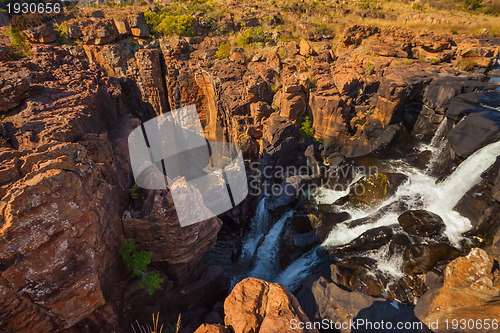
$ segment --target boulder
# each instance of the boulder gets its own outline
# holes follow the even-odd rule
[[[422,321],[426,323],[439,321],[439,327],[431,327],[434,332],[453,332],[452,328],[442,324],[447,319],[455,318],[466,322],[470,320],[485,319],[500,321],[500,291],[498,262],[483,250],[478,248],[473,248],[467,256],[457,258],[446,266],[443,284],[440,288],[431,289],[420,298],[415,308],[415,314]],[[460,332],[474,332],[483,331],[475,326],[460,328]]]
[[[242,48],[236,47],[231,50],[229,57],[230,60],[238,64],[242,64],[243,65],[245,64],[247,59],[244,51]]]
[[[280,56],[275,52],[269,52],[266,58],[266,65],[276,72],[279,73],[281,70],[282,66]]]
[[[188,283],[199,277],[200,271],[200,263],[205,253],[215,245],[217,234],[222,224],[219,219],[214,218],[182,228],[179,223],[171,193],[157,190],[159,191],[150,191],[146,200],[152,205],[145,205],[141,211],[124,212],[123,221],[124,232],[127,237],[133,240],[137,248],[153,252],[152,262],[164,262],[168,264],[171,274],[184,284]],[[202,200],[200,192],[191,194],[193,201]],[[155,240],[150,239],[151,227],[155,227]]]
[[[307,312],[308,316],[318,322],[324,319],[330,320],[334,323],[338,323],[335,328],[342,333],[357,332],[364,332],[375,331],[364,324],[368,321],[373,322],[379,322],[392,323],[392,327],[396,327],[396,323],[401,322],[412,322],[416,323],[420,322],[414,314],[411,307],[400,303],[396,308],[383,298],[369,296],[359,292],[346,290],[331,282],[328,282],[324,277],[320,277],[304,287],[310,289],[310,291],[306,289],[298,293],[302,304],[308,304]],[[426,326],[424,321],[421,327],[416,326],[406,331],[410,332],[431,332]],[[359,325],[349,326],[349,322],[359,323]],[[394,332],[390,330],[383,330],[387,332]]]
[[[25,31],[25,33],[29,40],[34,43],[51,43],[55,41],[56,41],[57,37],[55,32],[52,26],[44,25],[39,27],[30,29]]]
[[[29,70],[25,69],[14,71],[5,66],[0,69],[0,75],[2,78],[0,81],[0,88],[2,92],[0,96],[0,113],[5,113],[18,106],[29,96],[32,90],[31,82],[32,80],[32,74]]]
[[[217,324],[203,324],[193,333],[225,333],[226,331],[225,327],[223,325]]]
[[[369,206],[373,206],[379,204],[386,197],[388,189],[388,182],[387,177],[384,173],[367,174],[360,180],[352,186],[349,195],[349,200],[354,203],[361,203]]]
[[[83,33],[81,28],[78,22],[74,22],[67,25],[68,32],[68,37],[72,39],[77,39],[83,37]]]
[[[297,144],[297,132],[295,126],[286,118],[276,113],[272,113],[271,116],[264,121],[263,125],[262,147],[264,158],[271,166],[282,165],[287,165],[294,162]]]
[[[115,25],[113,20],[99,20],[101,21],[96,21],[92,24],[82,29],[83,35],[83,40],[85,44],[90,45],[102,45],[107,44],[115,40],[118,36],[118,32]]]
[[[7,13],[2,11],[1,13],[0,11],[0,27],[9,26],[9,23],[10,21],[8,16]]]
[[[351,253],[355,251],[364,251],[376,249],[381,247],[386,244],[391,240],[393,236],[393,232],[392,227],[384,226],[371,229],[363,233],[359,236],[347,244],[335,247],[332,252],[338,252]]]
[[[398,221],[405,231],[409,233],[425,237],[430,236],[443,231],[446,227],[441,217],[438,215],[428,211],[422,210],[411,210],[402,214],[398,217]]]
[[[129,24],[132,35],[138,37],[147,37],[151,34],[150,29],[145,19],[144,14],[145,13],[141,13],[134,15],[129,18]]]
[[[367,25],[357,25],[347,25],[344,30],[343,35],[340,42],[342,46],[347,47],[351,45],[358,45],[366,38],[380,32],[380,28],[375,26]]]
[[[230,294],[226,299],[224,303],[225,320],[225,325],[236,333],[245,333],[260,332],[264,333],[299,332],[319,332],[314,329],[294,329],[290,326],[291,321],[300,322],[308,322],[309,320],[301,308],[296,298],[284,287],[277,283],[271,283],[255,278],[246,278],[235,286]]]
[[[261,123],[263,121],[269,117],[272,113],[274,111],[270,105],[266,103],[261,101],[257,101],[257,102],[251,104],[250,107],[250,112],[255,124]]]
[[[361,77],[357,74],[355,70],[348,68],[338,70],[333,73],[333,79],[338,90],[340,94],[349,94],[356,90],[356,89],[360,83]]]
[[[116,28],[120,36],[128,36],[132,34],[129,23],[127,20],[123,19],[116,19],[115,17],[114,21]]]
[[[500,140],[500,114],[496,111],[486,107],[473,105],[459,100],[454,100],[450,105],[449,110],[453,111],[447,113],[447,117],[451,120],[460,121],[449,131],[448,140],[454,152],[460,157],[465,158],[474,153],[474,152],[490,143]]]
[[[461,255],[461,252],[452,246],[446,243],[438,243],[436,244],[416,244],[407,246],[403,256],[405,263],[405,271],[410,274],[425,273],[432,270],[438,263],[450,261]]]
[[[332,89],[332,90],[319,92],[313,91],[310,93],[309,102],[312,114],[314,135],[322,140],[325,146],[331,146],[333,151],[343,146],[349,138],[349,132],[347,123],[344,118],[344,113],[346,113],[348,108],[346,105],[344,108],[344,103],[337,91]]]
[[[305,57],[310,57],[313,53],[312,47],[310,45],[305,39],[301,39],[299,46],[299,54]]]

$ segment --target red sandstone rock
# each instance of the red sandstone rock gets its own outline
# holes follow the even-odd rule
[[[437,321],[443,322],[447,319],[454,318],[467,320],[487,319],[500,321],[500,286],[499,281],[500,273],[494,258],[490,256],[482,249],[473,248],[467,256],[458,258],[448,264],[445,271],[444,282],[441,288],[428,291],[417,303],[415,310],[417,317],[425,323]],[[441,325],[435,332],[453,332],[452,326],[447,329],[445,325]],[[482,331],[471,326],[461,331],[466,332],[475,332]]]
[[[253,278],[247,278],[236,285],[231,293],[226,299],[224,303],[225,321],[226,326],[231,328],[236,333],[241,333],[260,332],[264,333],[283,332],[317,332],[317,330],[312,330],[300,329],[296,330],[292,329],[290,323],[292,319],[298,322],[308,322],[309,320],[302,310],[295,297],[285,288],[281,285],[276,283],[271,283],[261,280]]]

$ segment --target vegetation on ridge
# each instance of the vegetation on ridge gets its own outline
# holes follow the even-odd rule
[[[126,265],[132,277],[140,278],[140,282],[139,287],[145,289],[150,296],[156,291],[162,289],[161,285],[164,281],[160,276],[158,272],[154,272],[148,271],[148,267],[151,261],[153,254],[152,252],[142,250],[137,252],[135,245],[132,240],[126,239],[119,248],[119,253]]]

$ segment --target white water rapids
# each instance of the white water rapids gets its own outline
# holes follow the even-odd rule
[[[366,231],[378,227],[398,224],[398,214],[390,211],[379,218],[351,228],[349,222],[371,215],[384,206],[402,200],[412,209],[425,209],[441,216],[446,226],[444,233],[453,245],[457,245],[462,238],[462,234],[472,227],[471,222],[453,209],[462,197],[476,184],[481,180],[481,174],[489,168],[500,154],[500,141],[491,144],[479,150],[465,160],[443,182],[438,183],[436,178],[428,174],[430,164],[437,160],[434,156],[442,153],[442,138],[444,125],[440,126],[428,148],[433,154],[427,169],[423,171],[400,160],[388,161],[390,171],[406,175],[408,179],[399,186],[395,194],[373,209],[363,209],[347,205],[336,207],[338,211],[346,211],[351,215],[350,219],[334,226],[320,247],[331,247],[347,244]],[[271,218],[265,207],[265,196],[259,204],[252,225],[252,230],[245,239],[242,258],[254,258],[253,266],[247,275],[281,283],[292,291],[297,290],[304,278],[312,273],[320,260],[317,251],[318,247],[314,248],[295,261],[282,271],[278,273],[279,251],[279,242],[287,219],[293,215],[293,211],[286,212],[273,226],[265,236],[264,235],[269,226]],[[402,273],[402,255],[390,257],[383,248],[368,253],[365,255],[378,261],[378,267],[382,272],[399,278]],[[322,188],[312,193],[317,203],[332,204],[338,199],[348,194],[349,189],[338,191]],[[358,174],[350,185],[361,179]]]
[[[335,226],[330,232],[327,239],[320,245],[324,247],[343,245],[350,242],[366,231],[377,227],[398,224],[398,214],[390,213],[371,223],[367,223],[350,229],[348,225],[352,220],[370,215],[381,207],[398,200],[404,200],[408,204],[433,212],[441,216],[446,226],[445,233],[452,244],[457,244],[462,237],[461,235],[472,227],[471,222],[453,209],[466,192],[479,182],[481,174],[489,168],[500,154],[500,140],[479,150],[462,162],[452,174],[441,183],[436,183],[436,179],[401,161],[393,161],[394,171],[409,176],[408,180],[400,186],[395,194],[375,209],[363,212],[358,209],[343,209],[350,213],[353,218]],[[279,274],[275,280],[285,285],[291,290],[296,290],[304,278],[311,273],[317,259],[316,248],[298,259]],[[396,277],[401,274],[402,258],[388,258],[384,253],[375,251],[372,257],[378,261],[379,268]],[[417,206],[418,200],[423,200],[425,207]]]

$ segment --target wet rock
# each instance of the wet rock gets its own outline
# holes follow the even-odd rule
[[[450,110],[453,110],[453,114],[448,117],[452,119],[462,120],[449,131],[448,138],[451,147],[456,154],[464,159],[479,149],[487,145],[500,139],[500,117],[497,111],[485,107],[472,105],[464,102],[454,101],[450,106]]]
[[[458,258],[452,261],[446,268],[442,287],[430,290],[421,297],[415,308],[415,313],[419,319],[425,322],[443,321],[447,318],[459,318],[466,321],[481,318],[487,318],[491,320],[500,320],[500,306],[498,298],[500,292],[498,262],[483,250],[478,248],[473,248],[467,256]],[[477,332],[477,327],[466,328],[460,331],[467,332]],[[449,332],[442,326],[434,331],[441,332]]]
[[[406,232],[417,235],[427,237],[443,231],[446,227],[441,217],[438,215],[428,211],[422,210],[413,210],[402,213],[398,218],[399,225],[400,224]]]
[[[365,176],[355,184],[352,187],[349,194],[349,200],[354,203],[359,203],[364,204],[369,206],[373,206],[379,203],[386,197],[388,189],[388,184],[387,175],[380,173],[373,174],[369,174]]]
[[[408,246],[404,253],[405,266],[405,270],[411,274],[421,273],[425,273],[431,270],[439,263],[445,261],[450,261],[461,255],[461,252],[452,246],[446,243],[439,243],[437,244],[417,244]]]
[[[288,206],[297,199],[305,193],[308,189],[312,181],[311,176],[307,175],[294,175],[285,178],[280,185],[276,185],[272,192],[277,194],[270,197],[266,203],[269,210],[274,210]]]
[[[367,231],[363,233],[352,241],[347,244],[335,247],[333,250],[334,252],[339,251],[344,253],[364,251],[376,249],[388,243],[392,239],[393,233],[392,227],[383,226],[383,227],[374,228]]]
[[[317,330],[300,329],[296,330],[292,329],[290,325],[291,320],[295,320],[299,322],[307,322],[309,320],[302,310],[296,298],[285,288],[281,285],[276,283],[271,283],[261,280],[253,278],[246,278],[235,286],[232,292],[226,299],[224,303],[225,320],[225,325],[230,328],[236,333],[265,332],[317,332]]]
[[[343,212],[337,213],[339,212],[320,211],[319,214],[318,221],[315,227],[315,230],[322,243],[326,239],[333,227],[335,225],[351,218],[350,214],[347,212]]]
[[[290,221],[286,226],[280,241],[280,267],[286,267],[307,251],[314,245],[319,243],[319,239],[314,228],[317,221],[315,216],[311,214],[295,213],[294,214]]]
[[[415,316],[410,306],[400,305],[396,308],[382,298],[369,296],[359,292],[345,290],[334,283],[328,282],[325,278],[321,277],[310,284],[312,296],[300,297],[301,303],[311,304],[307,309],[308,316],[314,318],[316,322],[326,318],[336,323],[348,323],[352,320],[362,319],[374,322],[384,321],[393,323],[393,328],[399,322],[420,322]],[[344,327],[336,327],[340,332],[344,333],[365,331],[366,327],[352,327],[348,325],[344,325]],[[421,329],[408,330],[412,332],[432,332],[423,324]],[[306,293],[298,292],[302,295],[306,295]]]
[[[500,187],[500,157],[497,157],[495,163],[486,171],[481,175],[481,181],[470,189],[460,200],[454,208],[458,212],[463,216],[468,218],[472,223],[472,229],[465,234],[468,237],[474,239],[476,244],[484,247],[492,256],[500,256],[500,207],[498,197],[498,190]]]

